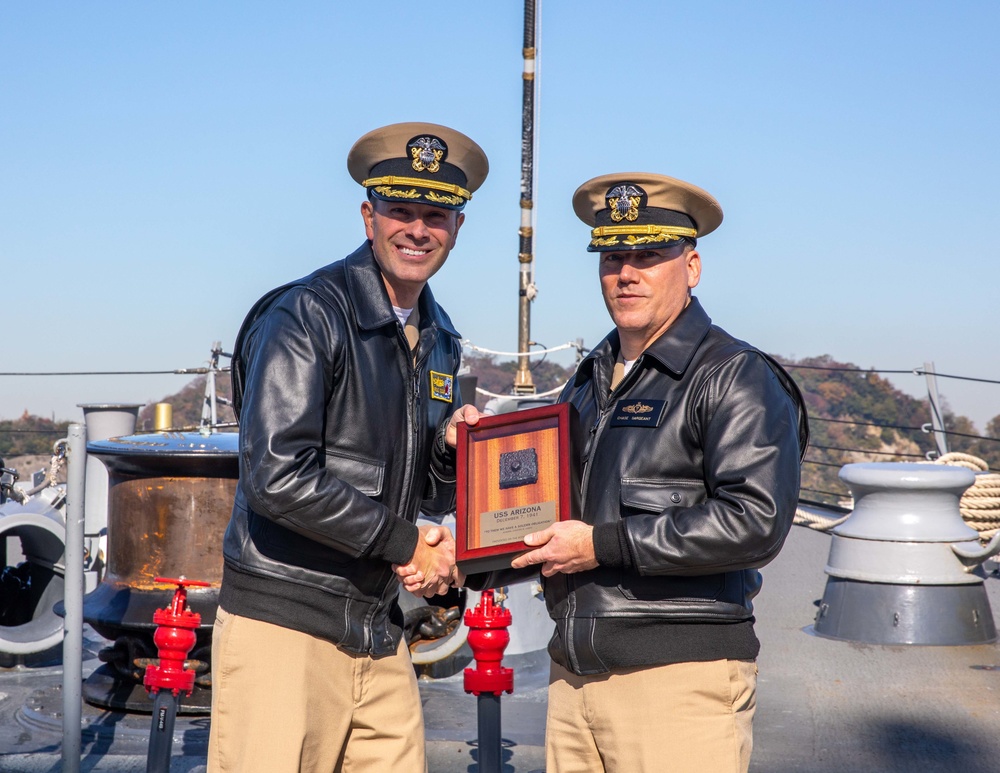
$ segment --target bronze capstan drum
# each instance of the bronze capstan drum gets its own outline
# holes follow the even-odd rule
[[[150,703],[142,684],[143,673],[157,652],[152,640],[154,611],[170,604],[175,587],[154,581],[156,577],[182,577],[209,582],[209,587],[189,589],[188,606],[202,617],[188,665],[198,672],[194,694],[183,704],[187,712],[206,712],[210,704],[210,645],[223,569],[222,540],[231,512],[238,479],[238,434],[201,432],[134,435],[88,443],[88,453],[100,457],[109,471],[107,568],[100,585],[84,599],[84,619],[102,636],[115,642],[98,654],[104,663],[84,682],[84,697],[88,702],[117,709],[150,711]]]

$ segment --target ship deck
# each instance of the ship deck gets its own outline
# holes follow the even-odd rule
[[[764,570],[764,588],[757,602],[758,634],[762,643],[752,772],[765,773],[869,771],[884,773],[986,773],[1000,769],[1000,646],[880,646],[820,638],[808,632],[826,583],[824,568],[831,538],[826,534],[795,526],[781,555]],[[52,666],[0,668],[0,772],[16,773],[60,770],[61,731],[61,668]],[[430,773],[473,773],[476,769],[476,698],[463,693],[461,675],[421,682]],[[544,725],[547,666],[544,652],[504,660],[515,667],[515,694],[502,698],[504,773],[537,773],[544,770]],[[149,715],[112,713],[85,706],[81,771],[144,771]],[[204,771],[208,718],[180,718],[175,735],[171,771],[189,773]],[[991,562],[985,584],[995,616],[1000,606],[1000,578]],[[99,665],[95,654],[104,641],[87,631],[85,673]],[[275,711],[281,711],[280,693],[275,694]]]

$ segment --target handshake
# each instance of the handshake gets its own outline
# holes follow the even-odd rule
[[[450,530],[440,526],[419,527],[420,534],[414,554],[407,565],[392,565],[394,570],[404,589],[419,597],[427,597],[444,594],[452,587],[462,587],[466,576],[455,566],[455,540]],[[480,413],[472,403],[461,406],[451,415],[445,429],[444,439],[447,446],[455,448],[457,444],[458,424],[464,422],[473,425],[478,424]]]
[[[427,597],[444,594],[452,587],[461,587],[465,581],[465,574],[455,565],[455,543],[453,535],[447,527],[434,525],[418,527],[420,533],[415,551],[409,563],[405,565],[394,565],[393,568],[404,589],[419,597]]]
[[[526,535],[524,541],[526,548],[535,548],[520,555],[511,562],[512,569],[521,569],[537,565],[543,575],[547,577],[560,573],[570,574],[591,570],[598,566],[593,539],[593,527],[577,519],[555,523],[543,530]],[[412,559],[408,564],[392,566],[404,588],[420,598],[446,593],[450,587],[462,587],[467,577],[455,564],[455,541],[449,529],[441,526],[420,526],[420,537]]]

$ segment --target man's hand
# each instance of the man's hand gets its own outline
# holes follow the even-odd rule
[[[467,422],[471,427],[479,422],[480,414],[474,405],[470,403],[462,406],[452,414],[447,425],[445,433],[445,443],[454,449],[457,445],[457,425],[461,422]]]
[[[542,564],[541,571],[543,575],[548,577],[558,573],[570,574],[592,569],[598,567],[593,540],[593,527],[579,520],[569,520],[555,523],[544,530],[526,535],[523,541],[530,546],[539,547],[514,559],[511,564],[512,568],[519,569],[535,564]]]
[[[442,526],[429,525],[419,527],[420,536],[413,556],[408,564],[402,566],[394,565],[394,570],[406,590],[421,598],[446,593],[451,586],[458,571],[455,565],[455,542],[450,530]]]

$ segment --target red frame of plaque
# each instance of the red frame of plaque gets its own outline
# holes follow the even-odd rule
[[[467,574],[501,568],[509,568],[511,559],[529,550],[522,539],[483,547],[470,547],[470,535],[478,532],[482,513],[548,501],[554,497],[557,521],[570,520],[578,509],[579,465],[575,456],[578,419],[574,407],[566,402],[493,416],[482,416],[474,427],[464,422],[458,424],[457,471],[456,560]],[[538,480],[533,483],[505,489],[499,487],[499,454],[526,448],[538,448]]]

